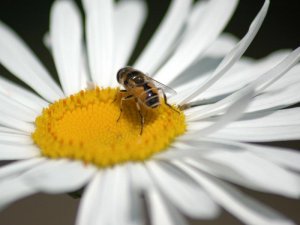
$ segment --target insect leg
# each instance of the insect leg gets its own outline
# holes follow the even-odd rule
[[[140,135],[142,135],[144,123],[144,116],[142,115],[140,106],[137,99],[135,99],[136,103],[136,106],[140,116],[141,122],[141,128]]]
[[[121,98],[120,105],[120,114],[117,120],[117,123],[121,117],[121,116],[123,109],[123,101],[132,99],[134,96],[133,95],[129,95],[125,97],[123,97]]]
[[[127,90],[119,90],[119,93],[127,93]],[[113,102],[114,102],[118,99],[117,94],[116,96]]]
[[[164,103],[170,108],[178,113],[181,113],[179,111],[175,109],[167,102],[167,98],[166,95],[163,90],[159,88],[158,90],[160,90],[162,92],[164,100]]]

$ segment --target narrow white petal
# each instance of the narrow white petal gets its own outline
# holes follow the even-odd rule
[[[184,75],[178,77],[170,83],[168,85],[176,90],[180,95],[171,96],[174,98],[168,98],[171,100],[175,99],[174,103],[183,101],[182,99],[196,91],[200,84],[202,84],[212,73],[217,67],[220,63],[224,57],[231,49],[235,47],[238,41],[236,38],[229,34],[225,33],[220,35],[217,39],[205,53],[203,56],[198,59],[190,66],[184,71]],[[192,101],[197,101],[209,98],[212,98],[219,95],[218,93],[224,91],[222,90],[228,88],[228,85],[222,85],[229,80],[230,81],[234,78],[239,77],[241,70],[243,70],[243,77],[245,72],[245,68],[247,65],[248,72],[249,68],[248,65],[252,65],[249,61],[254,59],[243,58],[233,66],[230,74],[223,75],[227,78],[222,79],[222,81],[216,83],[212,88],[208,90],[209,93],[207,97],[207,92],[204,92],[200,99],[196,98]],[[218,84],[220,84],[217,88],[213,88]],[[232,74],[232,73],[236,76],[228,76]],[[222,83],[221,89],[219,87]],[[215,89],[212,92],[211,89]]]
[[[29,169],[30,169],[39,164],[45,162],[46,159],[44,158],[32,158],[34,159],[23,160],[19,160],[21,161],[14,162],[6,166],[2,166],[0,169],[0,179],[1,179],[12,176],[18,175],[24,172]]]
[[[59,193],[63,193],[77,190],[84,186],[89,180],[97,169],[92,166],[88,166],[79,161],[59,160],[50,160],[28,171],[22,175],[24,181],[30,186],[34,188],[39,191],[56,194]]]
[[[22,131],[15,129],[6,127],[0,126],[0,131],[1,133],[10,134],[16,134],[25,135],[29,135],[29,133],[27,132]]]
[[[93,202],[94,200],[93,207],[95,209],[86,212],[89,217],[89,223],[87,223],[92,225],[103,224],[107,224],[106,218],[107,219],[112,216],[108,211],[107,213],[107,208],[111,208],[111,206],[109,206],[111,197],[110,192],[113,187],[112,185],[114,181],[115,180],[111,177],[113,168],[109,168],[109,169],[104,170],[99,183],[99,179],[97,179],[98,191],[94,193],[94,197]],[[106,209],[106,215],[104,212]]]
[[[266,72],[275,65],[284,59],[291,51],[289,50],[282,50],[275,52],[264,58],[259,60],[255,60],[248,58],[243,57],[237,62],[233,66],[228,73],[225,73],[223,77],[217,81],[207,90],[200,95],[196,96],[192,101],[200,101],[203,99],[212,99],[220,96],[229,94],[245,86],[256,79],[262,74]],[[211,75],[211,71],[213,68],[209,67],[206,70],[205,62],[213,66],[218,64],[215,58],[213,62],[212,59],[210,61],[206,61],[195,64],[196,70],[195,68],[194,77],[196,77],[192,80],[189,80],[183,84],[177,89],[179,93],[186,90],[192,90],[196,91],[200,84],[205,82],[206,78]],[[197,73],[197,71],[201,71],[204,70],[205,74]],[[188,69],[185,74],[190,71]],[[187,76],[191,76],[188,73]],[[188,97],[188,94],[184,95]]]
[[[259,77],[259,78],[249,84],[249,86],[251,86],[255,88],[255,95],[257,95],[267,88],[279,79],[299,61],[300,57],[300,47],[299,47],[291,53],[283,60],[273,68]],[[246,91],[248,87],[240,90],[232,94],[218,102],[198,111],[197,110],[193,112],[192,120],[197,119],[208,117],[210,115],[214,115],[214,114],[222,112],[223,109],[224,111],[224,106],[228,104],[229,102],[233,101],[241,94]]]
[[[202,157],[208,160],[203,163],[202,160],[196,161],[198,159],[187,161],[192,165],[202,170],[204,165],[204,171],[208,172],[218,177],[227,179],[232,182],[236,183],[255,190],[282,195],[287,197],[296,198],[300,197],[300,179],[292,173],[280,167],[273,163],[259,157],[250,152],[246,152],[240,151],[236,152],[224,151],[214,151],[210,154],[207,154]]]
[[[300,140],[300,125],[287,125],[285,126],[275,126],[263,127],[265,126],[259,127],[226,127],[210,135],[213,137],[221,138],[240,141],[251,142],[262,142],[277,141]]]
[[[239,97],[233,104],[229,106],[226,112],[223,116],[218,117],[216,121],[215,121],[209,126],[195,132],[195,137],[204,135],[206,136],[219,130],[226,126],[230,123],[240,118],[243,114],[246,108],[249,104],[254,93],[253,89],[249,88],[244,94],[244,95],[239,96]]]
[[[256,112],[257,113],[250,113],[246,114],[243,118],[230,124],[228,127],[262,127],[281,126],[296,125],[300,125],[300,107],[296,107],[294,108],[284,109],[280,110]]]
[[[93,224],[113,224],[117,225],[121,224],[128,225],[132,224],[136,224],[137,221],[134,221],[131,217],[133,210],[131,204],[131,195],[129,174],[126,166],[117,166],[111,169],[105,170],[105,177],[102,184],[103,194],[101,201],[102,201],[99,212],[97,209],[94,213],[96,216],[92,223]]]
[[[131,176],[132,182],[134,186],[134,187],[138,192],[143,193],[141,192],[146,192],[148,189],[155,188],[153,184],[152,180],[148,172],[144,163],[135,163],[133,164],[129,164],[129,169]]]
[[[14,118],[23,121],[28,122],[32,122],[34,121],[36,116],[38,116],[38,113],[20,103],[17,102],[0,93],[0,103],[1,101],[0,108],[0,112],[9,115]]]
[[[51,50],[51,45],[52,45],[50,36],[49,32],[46,32],[43,37],[43,42],[44,46],[50,50]]]
[[[46,107],[48,106],[48,102],[47,102],[41,98],[22,87],[7,80],[1,77],[0,78],[0,93],[8,98],[12,99],[19,103],[23,104],[23,105],[28,107],[39,113],[41,112],[42,108]]]
[[[87,84],[90,79],[89,75],[87,59],[87,55],[85,47],[86,46],[82,44],[84,43],[80,43],[83,45],[81,48],[82,51],[80,55],[80,64],[79,69],[80,67],[79,83],[80,91],[81,89],[85,89],[87,88]],[[43,38],[44,44],[49,50],[50,52],[52,47],[52,42],[49,33],[46,33]]]
[[[194,31],[192,35],[185,38],[180,45],[173,56],[169,59],[165,65],[159,70],[155,76],[155,80],[156,79],[163,83],[167,84],[186,69],[189,66],[203,53],[218,36],[222,31],[231,17],[236,7],[238,1],[234,0],[211,0],[206,8],[205,15],[203,15],[202,20],[198,27]]]
[[[149,208],[150,220],[152,225],[187,225],[186,221],[183,217],[156,189],[152,189],[147,192],[146,197],[146,202]]]
[[[84,6],[86,17],[86,23],[87,47],[89,63],[92,78],[95,83],[100,86],[109,86],[113,78],[116,78],[113,76],[113,45],[114,41],[113,20],[113,12],[114,4],[113,0],[82,0]]]
[[[116,46],[114,50],[115,51],[114,60],[114,74],[116,74],[119,69],[127,65],[130,55],[133,50],[138,37],[138,35],[144,23],[147,14],[146,3],[143,1],[132,0],[130,1],[121,1],[117,3],[116,8],[114,12],[114,25],[115,31],[114,38]],[[116,83],[116,79],[113,79],[114,83]]]
[[[295,64],[299,62],[300,56],[300,47],[299,47],[292,52],[283,60],[273,68],[261,76],[256,80],[252,83],[258,88],[257,92],[260,93],[274,83],[289,71]]]
[[[270,89],[255,97],[251,103],[250,107],[247,110],[247,112],[252,112],[264,110],[268,110],[284,108],[297,103],[300,102],[300,96],[296,94],[299,90],[300,86],[300,81],[298,78],[294,83],[292,79],[291,83],[292,81],[293,83],[285,85],[282,85],[282,87],[276,88],[273,89],[271,85]],[[282,83],[282,80],[278,82],[273,85],[277,84]]]
[[[134,65],[134,67],[151,74],[155,71],[158,67],[166,58],[170,54],[170,50],[173,49],[173,45],[180,33],[188,15],[192,2],[191,0],[184,0],[186,1],[178,0],[172,1],[166,14],[164,19],[160,25],[158,29],[139,57]]]
[[[238,40],[236,37],[229,33],[224,33],[220,35],[213,44],[209,47],[205,53],[205,56],[214,57],[222,57],[226,56],[226,54],[238,44]]]
[[[80,79],[81,77],[80,83],[80,87],[81,89],[85,89],[88,88],[88,83],[91,82],[91,79],[89,71],[88,60],[86,49],[84,48],[83,52],[82,53],[81,60],[81,64]]]
[[[178,141],[185,143],[188,145],[186,148],[192,147],[197,150],[202,147],[210,149],[206,154],[215,150],[224,150],[232,152],[233,151],[249,151],[260,157],[268,160],[282,167],[293,170],[300,171],[300,153],[296,150],[271,146],[260,145],[245,143],[238,142],[224,139],[216,138],[202,137],[195,140],[187,135]],[[203,151],[199,152],[198,153],[203,155]]]
[[[241,220],[243,223],[257,225],[257,224],[264,225],[274,224],[279,225],[288,225],[294,224],[293,222],[266,206],[243,194],[236,189],[232,186],[212,177],[205,174],[199,171],[185,165],[183,163],[175,162],[175,164],[190,176],[204,188],[214,199],[217,202],[229,212]]]
[[[8,127],[23,131],[28,133],[32,133],[34,130],[34,125],[31,123],[25,122],[14,118],[8,115],[1,112],[0,113],[0,124]]]
[[[190,179],[186,177],[172,166],[166,164],[150,162],[146,164],[146,165],[154,179],[164,195],[168,198],[170,202],[184,214],[192,218],[200,218],[205,219],[212,218],[216,217],[219,212],[217,205],[213,202],[207,194],[201,188],[196,186]]]
[[[156,187],[149,173],[146,169],[146,165],[139,163],[134,164],[129,164],[129,170],[131,175],[133,187],[133,190],[140,195],[143,195],[145,198],[150,217],[151,224],[156,225],[164,224],[165,225],[173,225],[186,224],[185,219],[181,215],[160,192]],[[141,215],[142,212],[139,211]]]
[[[38,93],[47,100],[52,102],[64,96],[61,90],[38,60],[31,50],[27,46],[17,35],[17,34],[1,22],[0,23],[0,62],[12,73],[31,87]]]
[[[154,159],[168,161],[176,159],[181,159],[181,160],[185,158],[196,158],[200,157],[203,152],[198,149],[197,150],[193,148],[187,147],[183,149],[172,149],[155,155]]]
[[[40,152],[35,146],[31,145],[16,145],[0,143],[0,160],[12,160],[25,159],[30,158],[39,157],[41,153]]]
[[[22,181],[19,177],[15,177],[17,178],[8,179],[1,182],[0,183],[0,190],[1,194],[0,203],[0,210],[12,203],[20,199],[25,197],[36,193],[36,190],[35,190],[24,183]]]
[[[268,146],[270,147],[264,146],[246,144],[247,149],[248,149],[257,155],[273,162],[281,166],[289,169],[299,171],[300,173],[300,155],[299,151],[291,149],[287,149],[274,147]]]
[[[98,172],[92,179],[91,181],[85,189],[84,192],[79,208],[77,215],[76,221],[76,225],[82,225],[91,224],[92,218],[93,220],[92,213],[95,213],[95,209],[97,204],[102,200],[98,198],[98,196],[101,189],[102,180],[101,182],[102,173]]]
[[[70,1],[62,0],[64,1],[56,1],[53,5],[51,10],[50,19],[50,31],[51,47],[54,59],[59,76],[62,87],[66,95],[74,94],[80,90],[80,73],[81,65],[82,43],[82,28],[80,14],[74,2]]]
[[[249,86],[245,88],[244,88],[240,91],[238,91],[231,95],[213,104],[205,105],[201,107],[197,107],[186,110],[185,114],[186,114],[188,122],[189,121],[197,121],[205,119],[223,113],[232,103],[237,101],[245,96],[249,95],[250,91],[254,87]]]
[[[7,133],[0,132],[0,143],[8,143],[24,145],[33,144],[33,142],[32,138],[28,135],[17,134]]]
[[[246,50],[256,35],[266,15],[269,5],[269,0],[266,0],[262,8],[254,20],[251,24],[249,30],[245,36],[240,41],[226,56],[214,72],[211,77],[208,78],[206,82],[205,82],[192,94],[183,100],[180,104],[184,104],[192,100],[193,98],[202,93],[206,90],[225,74],[234,64],[235,62],[239,60],[239,59]]]

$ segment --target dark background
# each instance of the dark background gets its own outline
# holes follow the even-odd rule
[[[0,20],[4,22],[14,29],[29,45],[39,57],[49,70],[56,78],[56,72],[51,57],[41,41],[43,36],[48,29],[48,18],[52,0],[1,0],[0,7]],[[265,56],[273,51],[284,48],[289,48],[294,49],[300,45],[300,0],[271,0],[271,5],[266,19],[259,33],[246,53],[247,56],[258,58]],[[50,224],[63,225],[73,224],[78,202],[65,195],[47,196],[49,195],[37,195],[15,203],[0,214],[0,225],[37,224],[46,225]],[[225,31],[232,33],[241,39],[246,32],[249,25],[263,4],[263,0],[241,0],[237,10]],[[148,19],[144,27],[135,52],[134,59],[145,45],[163,16],[169,4],[169,0],[148,0],[149,12]],[[262,201],[280,211],[300,224],[300,203],[296,200],[291,200],[276,196],[258,193],[243,189],[248,194]],[[241,223],[224,211],[222,216],[215,221],[194,223],[192,224],[239,224]],[[300,149],[298,142],[275,143],[280,145]],[[9,77],[14,80],[6,70],[0,66],[0,74]]]

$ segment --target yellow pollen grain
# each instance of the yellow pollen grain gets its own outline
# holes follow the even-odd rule
[[[142,106],[142,113],[145,119],[142,136],[140,135],[141,127],[139,115],[134,101],[129,100],[123,103],[123,111],[118,122],[117,120],[120,114],[120,98],[119,89],[108,88],[104,89],[95,88],[97,89],[83,91],[64,99],[59,100],[43,110],[42,114],[36,118],[35,124],[36,128],[32,136],[35,143],[40,149],[43,155],[50,158],[67,158],[81,160],[87,163],[92,163],[100,167],[107,167],[122,163],[129,161],[142,161],[146,160],[154,154],[166,150],[175,138],[184,133],[186,129],[185,118],[183,113],[173,106],[173,110],[163,103],[155,109],[148,109]]]

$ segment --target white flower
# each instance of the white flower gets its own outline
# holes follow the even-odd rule
[[[157,80],[177,89],[178,95],[168,98],[169,103],[180,105],[183,110],[180,114],[163,104],[157,112],[147,112],[153,116],[146,116],[145,131],[140,136],[137,116],[131,116],[135,108],[128,105],[127,118],[117,123],[116,118],[119,109],[113,99],[117,89],[95,89],[78,92],[87,88],[89,81],[103,87],[116,86],[116,71],[126,65],[146,16],[145,2],[140,1],[82,0],[86,17],[86,47],[83,43],[83,35],[80,13],[72,1],[55,1],[51,12],[50,31],[47,42],[54,58],[62,89],[54,81],[25,43],[6,25],[0,22],[0,62],[13,74],[32,88],[37,95],[0,77],[0,160],[19,160],[0,169],[0,208],[4,207],[16,200],[35,193],[66,193],[80,189],[86,185],[80,206],[76,224],[80,225],[101,224],[145,224],[145,213],[149,213],[151,224],[186,224],[183,215],[196,219],[209,219],[217,217],[222,207],[246,224],[294,224],[289,219],[244,194],[227,181],[258,191],[296,198],[300,196],[300,180],[295,171],[300,171],[300,154],[290,149],[275,148],[252,143],[288,140],[298,140],[300,136],[300,109],[287,107],[300,101],[298,94],[300,65],[296,65],[300,57],[300,49],[277,52],[258,62],[241,57],[258,31],[266,14],[269,4],[267,0],[251,25],[247,34],[238,43],[231,35],[220,34],[230,18],[237,4],[237,0],[214,0],[192,4],[191,0],[174,0],[158,30],[133,67],[150,74]],[[224,58],[214,71],[206,62],[210,59]],[[148,212],[144,212],[143,201],[147,204]],[[169,146],[165,150],[160,146]]]

